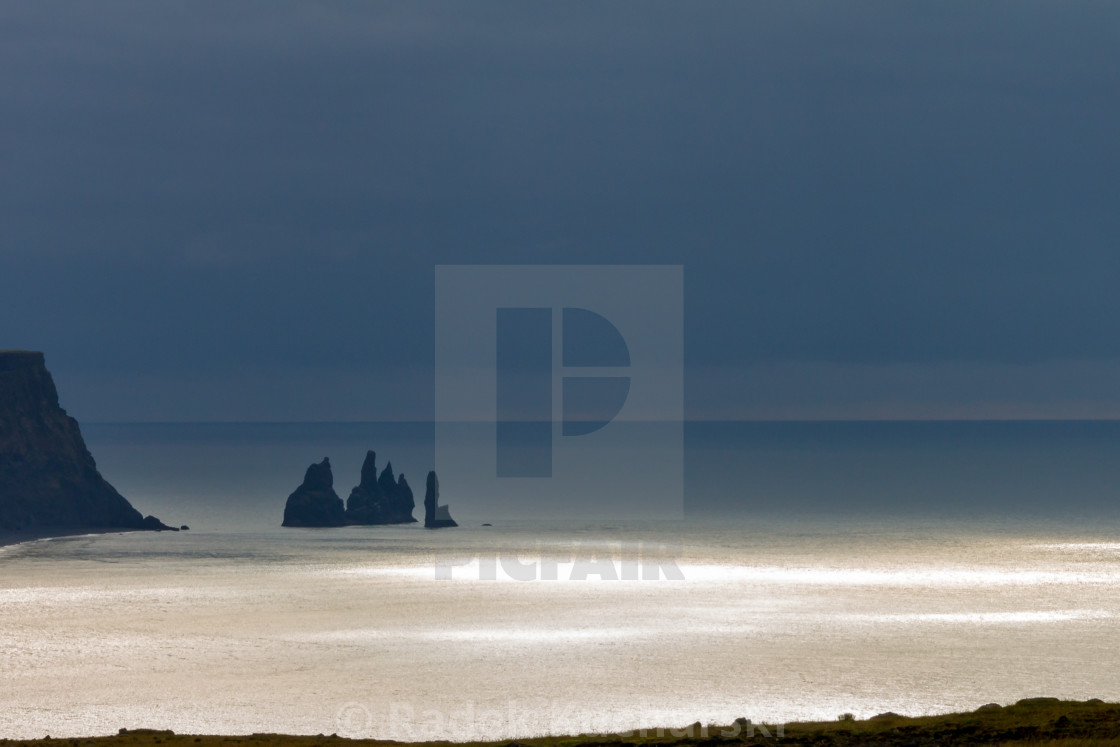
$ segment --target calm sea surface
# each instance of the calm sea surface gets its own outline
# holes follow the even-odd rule
[[[1036,695],[1120,700],[1120,524],[1111,510],[1117,425],[1028,424],[1021,430],[962,424],[952,427],[799,426],[715,426],[691,434],[686,462],[687,523],[511,523],[461,505],[461,529],[433,532],[414,527],[280,530],[282,504],[309,462],[330,454],[343,497],[356,479],[364,448],[385,448],[416,485],[432,458],[420,426],[87,426],[87,438],[106,475],[144,511],[192,525],[192,532],[65,538],[0,549],[0,736],[22,738],[114,733],[121,727],[208,733],[291,732],[411,739],[475,739],[729,721],[742,716],[766,723],[892,711],[909,714],[959,710]],[[455,514],[453,486],[444,487]]]

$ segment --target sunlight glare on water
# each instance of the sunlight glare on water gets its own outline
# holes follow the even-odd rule
[[[959,710],[1041,694],[1073,698],[1120,697],[1112,656],[1120,642],[1120,545],[1108,537],[907,525],[812,527],[756,523],[745,527],[683,526],[612,529],[513,526],[438,532],[402,527],[244,533],[131,534],[63,539],[7,548],[0,557],[1,735],[11,738],[113,734],[120,728],[169,728],[181,733],[288,732],[407,739],[477,739],[729,722],[740,716],[767,723],[894,711],[909,714]],[[602,562],[605,552],[617,569],[642,546],[667,547],[684,580],[614,580]],[[555,560],[555,580],[513,581],[494,550],[526,567]],[[574,571],[583,555],[596,557],[599,571],[580,581]],[[437,564],[454,556],[452,578],[437,578]],[[480,579],[484,567],[496,568],[497,580]]]

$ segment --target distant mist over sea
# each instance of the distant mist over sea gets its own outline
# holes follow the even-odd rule
[[[689,422],[684,425],[685,518],[816,515],[947,518],[1058,518],[1120,516],[1120,421],[879,421],[833,422]],[[300,483],[307,465],[329,455],[334,469],[336,491],[344,500],[357,482],[366,449],[375,449],[381,467],[388,461],[422,493],[425,473],[434,466],[434,426],[431,422],[321,423],[88,423],[82,430],[103,474],[143,512],[203,529],[254,529],[279,525],[286,497]],[[477,522],[499,520],[482,496],[462,495],[448,476],[442,476],[443,496],[457,517]],[[641,495],[631,496],[640,509]]]

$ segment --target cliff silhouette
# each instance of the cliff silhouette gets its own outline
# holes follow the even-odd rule
[[[60,528],[62,534],[85,530],[156,530],[171,529],[152,516],[145,517],[101,476],[81,434],[78,423],[61,408],[53,379],[46,367],[44,353],[25,351],[0,351],[0,531],[48,534],[50,528]]]

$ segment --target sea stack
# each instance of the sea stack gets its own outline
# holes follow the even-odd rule
[[[43,352],[0,351],[0,530],[48,535],[53,528],[62,532],[120,530],[172,530],[154,517],[142,515],[101,476],[81,434],[78,423],[61,408],[53,379],[46,367]]]
[[[376,453],[371,450],[367,454],[362,467],[360,484],[353,489],[347,501],[345,519],[348,524],[371,525],[410,523],[417,522],[412,513],[415,507],[414,496],[403,474],[395,479],[391,463],[387,463],[385,470],[379,476],[376,467]]]
[[[343,502],[333,489],[333,475],[329,459],[325,457],[320,463],[310,465],[307,469],[303,483],[287,499],[282,527],[331,527],[346,525]]]
[[[448,505],[439,505],[439,483],[435,470],[428,472],[425,499],[425,528],[432,528],[456,527],[459,525],[451,518]]]

